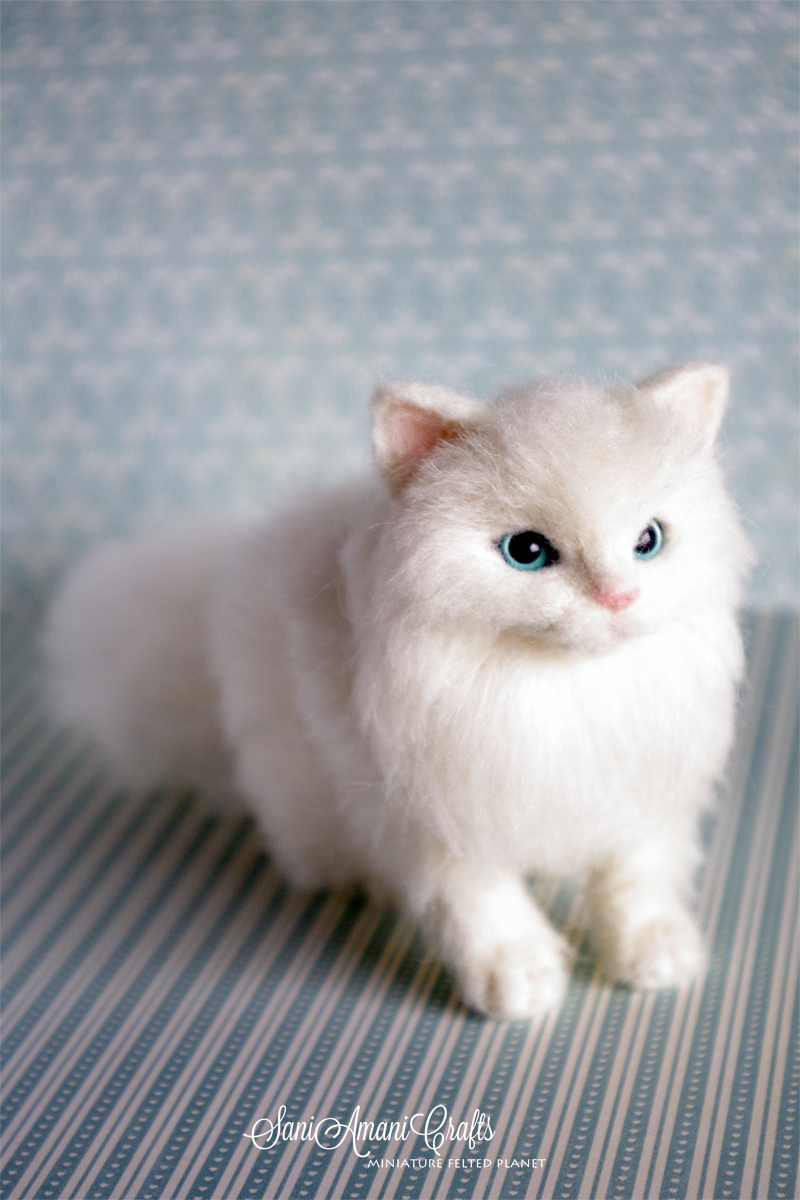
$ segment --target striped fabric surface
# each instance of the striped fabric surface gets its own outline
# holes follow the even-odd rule
[[[137,797],[114,790],[97,758],[43,717],[31,620],[10,614],[5,626],[4,720],[3,1197],[310,1197],[750,1197],[791,1198],[797,1194],[798,1103],[797,918],[797,624],[789,615],[758,616],[749,622],[750,675],[727,801],[709,831],[709,858],[700,893],[700,914],[713,950],[706,978],[686,992],[635,993],[603,983],[582,943],[580,898],[564,884],[541,894],[581,951],[566,1004],[542,1024],[487,1022],[461,1008],[440,965],[426,954],[414,929],[357,897],[291,894],[268,862],[248,821],[216,819],[190,795],[171,793]]]

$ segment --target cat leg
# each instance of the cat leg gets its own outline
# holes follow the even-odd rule
[[[673,987],[687,983],[703,969],[705,954],[700,933],[684,902],[694,858],[680,867],[680,852],[671,854],[648,849],[610,861],[591,873],[588,890],[594,943],[600,957],[611,978],[634,987],[651,988]]]
[[[257,819],[278,867],[294,886],[303,889],[341,887],[357,880],[359,875],[348,837],[340,817],[331,783],[324,771],[316,748],[308,741],[298,723],[292,724],[284,717],[278,739],[274,729],[252,730],[236,744],[236,779]]]
[[[569,947],[534,903],[522,879],[508,871],[484,875],[462,864],[450,862],[437,876],[436,893],[427,907],[427,922],[447,964],[454,970],[465,1002],[474,1009],[500,1019],[541,1017],[563,1000],[568,980]]]
[[[285,626],[265,587],[247,592],[237,575],[238,590],[231,589],[221,597],[214,612],[212,627],[212,666],[220,688],[220,715],[233,758],[235,783],[254,814],[280,870],[297,888],[312,889],[345,885],[358,877],[350,841],[339,811],[334,785],[319,750],[309,736],[295,700],[296,687],[287,655]]]

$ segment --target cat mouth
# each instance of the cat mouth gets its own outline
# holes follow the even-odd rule
[[[555,620],[535,630],[528,631],[528,637],[535,642],[575,654],[602,655],[647,632],[644,624],[630,613],[623,611],[592,614],[592,619],[576,622],[564,622]]]

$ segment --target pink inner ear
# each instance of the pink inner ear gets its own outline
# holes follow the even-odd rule
[[[431,452],[439,442],[452,439],[457,433],[456,428],[436,415],[417,408],[398,407],[392,415],[392,437],[395,463],[412,469],[417,462]]]

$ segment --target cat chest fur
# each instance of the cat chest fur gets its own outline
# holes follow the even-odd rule
[[[465,859],[490,856],[532,871],[560,874],[584,870],[603,857],[663,835],[671,823],[680,832],[708,800],[712,780],[722,766],[729,747],[734,680],[722,643],[739,636],[718,626],[704,631],[677,627],[627,642],[611,653],[583,658],[527,646],[514,639],[484,640],[416,631],[366,658],[360,667],[370,687],[355,688],[361,723],[383,776],[389,814],[405,811],[445,842],[451,852]]]

